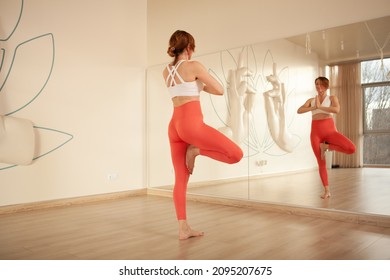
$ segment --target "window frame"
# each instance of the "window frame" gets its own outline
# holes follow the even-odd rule
[[[373,83],[361,84],[362,91],[362,95],[363,117],[363,135],[368,134],[390,134],[390,129],[367,129],[367,124],[366,119],[367,121],[366,115],[367,117],[367,111],[365,110],[366,106],[365,89],[370,88],[386,86],[390,87],[390,81],[386,81],[384,82],[377,82]]]
[[[363,129],[362,134],[363,140],[363,147],[364,145],[365,137],[375,136],[379,136],[383,135],[390,136],[390,128],[388,129],[368,129],[367,122],[366,123],[367,118],[366,103],[366,91],[368,88],[381,87],[385,86],[390,87],[390,80],[385,81],[362,83],[361,82],[361,86],[362,96],[361,94],[362,102],[362,107]],[[386,167],[390,167],[390,164],[370,163],[365,163],[363,160],[363,166],[366,167],[379,167],[381,168]],[[364,158],[365,152],[363,149],[362,154],[364,160]],[[379,59],[370,59],[365,61],[376,60],[381,60]],[[362,68],[362,62],[365,62],[363,61],[360,62]]]

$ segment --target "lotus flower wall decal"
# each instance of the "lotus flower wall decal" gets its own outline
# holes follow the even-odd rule
[[[0,0],[0,18],[6,18],[7,22],[0,22],[0,115],[3,123],[7,121],[7,117],[18,118],[18,113],[27,107],[34,106],[34,101],[44,92],[45,88],[49,81],[54,67],[55,57],[55,38],[53,33],[46,33],[28,39],[21,42],[14,42],[10,43],[15,32],[18,28],[23,15],[24,0]],[[41,158],[55,151],[63,146],[73,139],[73,135],[57,129],[40,126],[34,124],[33,116],[30,116],[34,131],[42,137],[48,138],[49,141],[42,141],[25,143],[25,145],[35,145],[37,148],[32,159],[33,161]],[[0,126],[0,149],[19,149],[16,147],[12,146],[12,137],[18,137],[18,135],[9,135],[10,132],[5,129],[6,126]],[[12,158],[3,159],[0,154],[0,171],[18,166],[17,162],[12,162]]]

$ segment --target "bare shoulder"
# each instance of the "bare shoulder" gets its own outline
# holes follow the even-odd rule
[[[204,70],[205,70],[205,68],[202,63],[199,63],[201,62],[194,60],[190,60],[192,61],[187,61],[188,67],[190,67],[193,71],[198,72]]]
[[[168,71],[166,67],[165,67],[162,73],[162,74],[164,78],[165,80],[168,75]]]
[[[201,65],[202,65],[199,61],[195,60],[189,60],[185,62],[189,64],[187,65],[191,65],[193,67],[197,67]]]

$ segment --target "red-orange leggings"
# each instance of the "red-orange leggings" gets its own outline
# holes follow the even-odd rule
[[[175,173],[175,183],[173,193],[173,199],[175,205],[177,220],[186,220],[186,193],[188,180],[190,175],[186,165],[186,152],[188,145],[192,144],[200,149],[200,155],[206,156],[216,160],[230,164],[237,163],[243,157],[243,153],[240,147],[219,131],[207,125],[203,121],[203,115],[201,110],[200,101],[192,101],[174,108],[173,115],[168,128],[168,132],[171,150],[171,155]]]
[[[328,178],[325,157],[322,161],[321,156],[320,143],[326,142],[329,146],[329,150],[341,152],[348,154],[351,154],[355,152],[355,145],[346,137],[337,131],[334,123],[333,118],[325,118],[327,119],[316,120],[312,120],[311,133],[310,137],[312,148],[317,160],[319,168],[319,173],[324,187],[328,185]]]

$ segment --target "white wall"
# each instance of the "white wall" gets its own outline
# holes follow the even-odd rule
[[[91,0],[60,0],[56,1],[46,0],[0,0],[0,46],[6,50],[0,78],[0,85],[4,83],[6,74],[10,73],[0,93],[0,114],[5,115],[24,105],[28,105],[11,116],[29,119],[34,123],[37,143],[35,157],[39,157],[29,166],[14,166],[0,163],[0,205],[7,205],[130,190],[144,188],[144,112],[145,72],[147,56],[146,49],[146,1],[132,0],[99,1]],[[7,39],[15,25],[22,9],[20,21],[11,37]],[[116,180],[110,181],[106,178],[111,172],[117,175]],[[45,33],[50,35],[37,38]],[[13,53],[15,58],[12,65]]]

